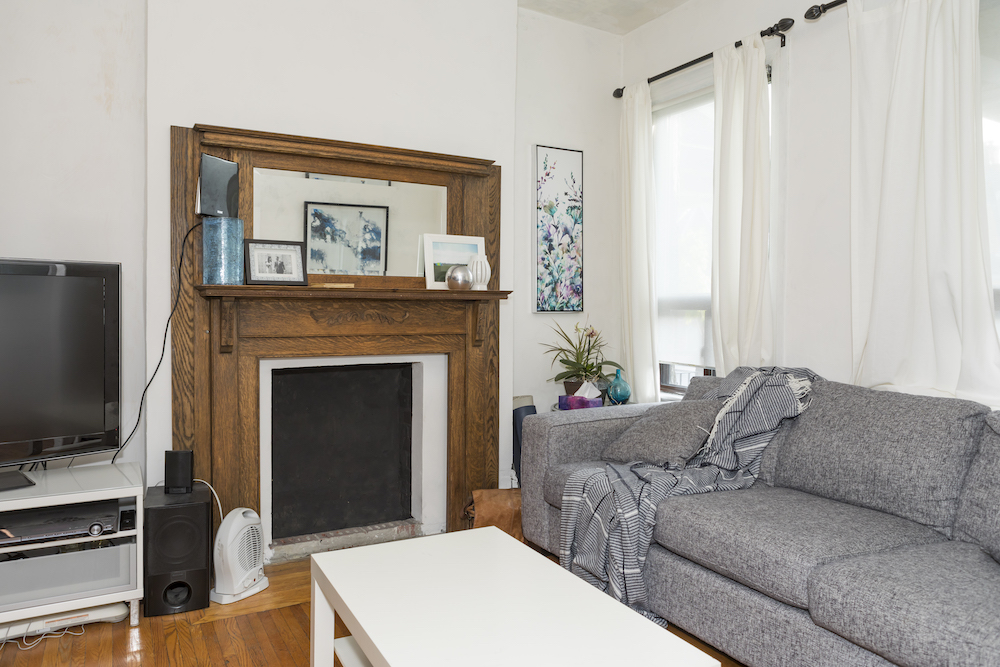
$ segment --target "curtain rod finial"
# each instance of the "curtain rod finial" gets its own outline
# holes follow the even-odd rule
[[[819,5],[814,5],[805,12],[804,18],[807,20],[815,20],[821,17],[824,12],[824,8]]]
[[[615,98],[622,98],[623,96],[624,91],[624,87],[622,87],[615,90],[614,89],[613,96]]]

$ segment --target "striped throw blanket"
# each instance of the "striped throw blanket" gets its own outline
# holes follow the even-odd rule
[[[561,517],[560,564],[584,579],[657,623],[666,626],[666,621],[649,610],[642,572],[653,531],[657,506],[665,497],[749,488],[759,474],[761,455],[784,419],[795,417],[807,408],[811,382],[819,377],[807,369],[770,367],[764,368],[740,367],[728,375],[717,389],[706,393],[705,399],[725,399],[704,447],[682,468],[664,468],[646,463],[612,464],[573,472],[564,487]]]

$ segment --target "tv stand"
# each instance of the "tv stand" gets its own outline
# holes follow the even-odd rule
[[[70,513],[74,505],[99,501],[128,499],[135,502],[135,527],[109,534],[66,538],[41,542],[0,546],[0,615],[0,624],[118,602],[129,603],[131,626],[139,625],[138,602],[143,597],[142,554],[142,529],[144,485],[140,468],[135,462],[29,472],[24,473],[35,485],[0,492],[0,528],[4,528],[4,514],[20,510],[64,507]]]

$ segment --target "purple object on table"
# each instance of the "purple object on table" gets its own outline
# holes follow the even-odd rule
[[[603,407],[603,398],[599,397],[595,398],[587,398],[580,396],[568,396],[564,395],[558,397],[558,404],[559,410],[568,410],[586,408]]]

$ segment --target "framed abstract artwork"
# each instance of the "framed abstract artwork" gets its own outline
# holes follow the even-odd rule
[[[307,274],[338,274],[384,276],[386,271],[386,241],[389,211],[388,206],[362,205],[316,202],[305,202],[305,225],[304,236],[307,248]]]
[[[536,231],[536,312],[578,312],[583,310],[583,264],[582,260],[583,210],[583,151],[537,145],[535,149],[536,209],[535,213]]]

